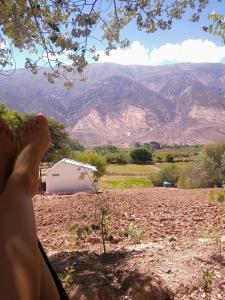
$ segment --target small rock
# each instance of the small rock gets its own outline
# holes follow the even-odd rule
[[[89,242],[92,244],[97,244],[102,242],[101,239],[102,238],[95,237],[91,237],[88,239],[88,243]]]
[[[169,237],[169,242],[177,241],[177,238],[173,236]]]
[[[201,217],[198,217],[194,218],[194,221],[199,222],[205,220]]]
[[[168,219],[165,217],[163,217],[158,220],[161,222],[166,221]]]
[[[108,237],[109,242],[113,244],[118,244],[122,239],[118,237],[116,238],[111,235]]]
[[[221,243],[225,243],[225,236],[221,236]]]

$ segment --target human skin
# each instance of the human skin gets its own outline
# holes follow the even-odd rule
[[[38,115],[25,122],[22,131],[19,141],[19,151],[18,144],[9,127],[4,121],[0,120],[0,194],[0,280],[0,300],[60,300],[55,284],[47,266],[39,250],[33,207],[32,198],[36,193],[38,188],[39,168],[40,161],[47,150],[51,141],[47,121],[44,116]]]

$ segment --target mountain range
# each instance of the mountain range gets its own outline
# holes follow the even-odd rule
[[[25,69],[18,69],[15,74],[9,77],[0,76],[0,101],[6,104],[8,108],[28,113],[42,112],[50,117],[53,117],[65,123],[71,135],[86,145],[91,146],[111,143],[126,147],[131,146],[138,142],[145,142],[156,141],[171,144],[202,144],[221,139],[225,139],[225,64],[180,64],[152,67],[154,66],[125,66],[109,63],[96,63],[88,66],[82,76],[84,80],[75,79],[73,88],[67,89],[63,86],[63,82],[59,81],[51,85],[42,74],[33,75]]]

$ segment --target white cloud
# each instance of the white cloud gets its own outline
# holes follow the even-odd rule
[[[0,49],[5,49],[8,45],[9,44],[5,41],[1,42],[0,43]]]
[[[136,64],[143,65],[159,65],[171,63],[193,62],[194,63],[208,62],[215,63],[221,62],[225,56],[225,46],[218,46],[211,41],[198,39],[196,40],[192,39],[188,39],[180,43],[175,44],[167,43],[158,48],[155,48],[151,51],[144,47],[141,43],[137,41],[133,42],[129,48],[125,49],[119,49],[111,51],[110,57],[105,55],[104,51],[99,51],[100,57],[99,62],[111,62],[126,65],[132,65]]]
[[[166,61],[189,62],[199,63],[202,62],[210,62],[214,63],[219,62],[225,57],[225,46],[218,46],[214,43],[208,40],[192,40],[190,39],[185,41],[180,44],[170,44],[168,43],[162,46],[158,49],[153,49],[150,55],[150,63],[157,65]]]
[[[110,56],[108,56],[103,52],[105,51],[100,51],[98,52],[100,56],[99,61],[100,62],[111,62],[126,65],[136,64],[141,65],[148,65],[149,63],[149,50],[144,47],[140,42],[136,41],[134,41],[129,48],[125,49],[122,49],[118,48],[117,50],[113,50],[110,52]]]

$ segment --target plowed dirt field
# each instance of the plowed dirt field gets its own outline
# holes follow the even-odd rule
[[[225,299],[225,203],[215,203],[209,206],[208,199],[209,190],[205,189],[193,190],[187,190],[156,188],[120,191],[113,193],[94,194],[80,193],[72,195],[39,195],[34,200],[36,219],[39,237],[50,257],[68,292],[73,292],[73,299],[130,299],[134,300],[155,299]],[[103,248],[101,236],[102,231],[105,235],[107,253],[103,255]]]

